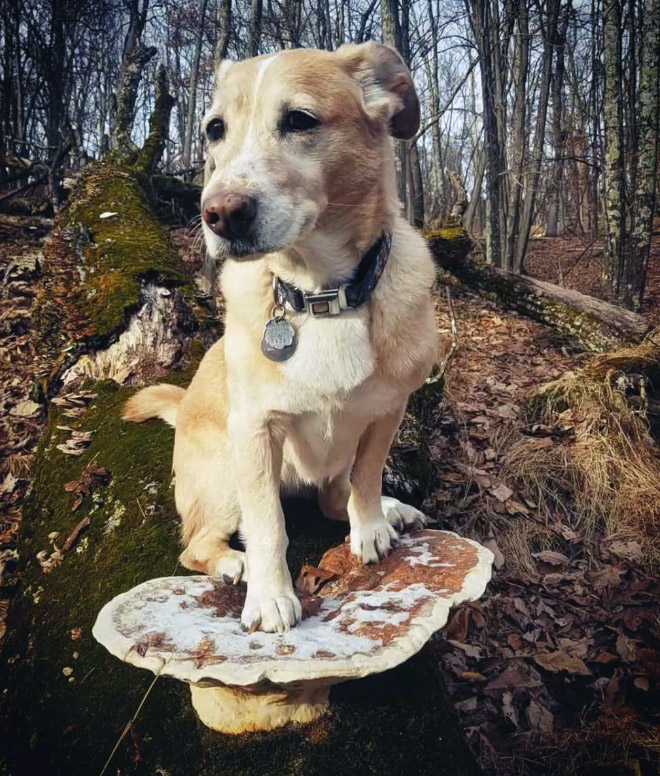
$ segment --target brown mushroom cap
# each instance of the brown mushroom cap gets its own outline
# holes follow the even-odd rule
[[[446,623],[451,606],[481,597],[490,578],[493,555],[485,547],[447,531],[423,530],[402,536],[400,546],[378,564],[365,567],[352,557],[347,543],[327,551],[319,565],[320,573],[306,567],[307,575],[299,580],[298,589],[318,590],[318,594],[301,593],[304,615],[303,623],[286,633],[244,632],[239,621],[246,590],[207,576],[169,577],[150,580],[113,599],[101,610],[92,633],[113,654],[127,662],[198,685],[258,686],[265,681],[284,686],[306,683],[329,684],[390,669],[411,657]]]

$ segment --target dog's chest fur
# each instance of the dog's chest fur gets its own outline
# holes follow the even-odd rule
[[[336,316],[321,318],[304,315],[293,316],[291,321],[296,330],[298,344],[293,356],[279,366],[287,385],[279,398],[279,410],[292,413],[325,412],[344,404],[351,392],[371,376],[374,370],[374,356],[370,340],[368,309],[363,308]]]
[[[360,436],[372,418],[389,408],[392,400],[391,392],[374,376],[375,358],[370,339],[368,311],[366,307],[336,317],[322,318],[309,317],[298,329],[298,347],[294,355],[281,366],[286,378],[286,388],[281,407],[290,417],[284,451],[284,460],[302,482],[318,484],[334,477],[351,465]]]

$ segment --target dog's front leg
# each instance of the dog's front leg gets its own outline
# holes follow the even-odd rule
[[[249,577],[247,595],[241,619],[243,627],[251,631],[260,628],[265,631],[286,631],[301,620],[301,606],[295,594],[286,561],[287,538],[279,490],[282,459],[282,440],[272,433],[266,421],[236,412],[230,412],[228,424],[229,437],[232,448],[236,484],[242,516],[242,528],[246,545],[246,557]]]
[[[348,509],[351,530],[350,539],[352,553],[364,563],[374,563],[389,552],[393,540],[397,539],[397,533],[393,525],[399,526],[417,524],[423,525],[425,521],[424,515],[417,510],[394,499],[381,496],[382,476],[388,453],[405,411],[405,403],[392,413],[379,417],[369,425],[360,439],[354,465]]]

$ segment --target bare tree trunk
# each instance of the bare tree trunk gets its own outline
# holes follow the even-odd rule
[[[218,36],[214,53],[214,62],[218,64],[227,57],[231,31],[232,11],[231,0],[220,0],[218,12],[218,18],[217,22],[218,30]],[[258,46],[259,35],[256,39]]]
[[[474,181],[470,198],[466,211],[463,218],[463,223],[467,232],[473,234],[475,230],[475,219],[479,212],[479,208],[481,201],[481,194],[484,174],[486,163],[486,155],[482,149],[478,148],[476,152],[477,156],[475,163],[475,168]]]
[[[111,148],[121,155],[130,155],[134,150],[131,140],[131,136],[135,115],[135,108],[138,90],[144,68],[149,61],[158,53],[156,47],[145,47],[140,40],[146,21],[148,8],[148,0],[144,0],[142,8],[139,7],[139,0],[131,0],[129,7],[130,13],[129,29],[125,41],[121,69],[116,94],[116,106],[111,134]]]
[[[263,10],[263,0],[252,0],[250,8],[250,23],[248,39],[248,55],[252,57],[257,56],[259,52],[259,47],[261,35]]]
[[[513,268],[516,273],[521,271],[531,228],[537,191],[539,184],[542,162],[548,102],[552,70],[553,49],[556,43],[558,17],[561,0],[548,0],[548,19],[546,24],[542,70],[533,148],[533,166],[531,174],[527,177],[525,195],[519,232],[515,248]]]
[[[185,170],[191,167],[191,155],[193,132],[195,120],[196,95],[202,44],[202,40],[206,21],[206,11],[209,0],[202,0],[201,6],[199,10],[199,18],[192,64],[190,72],[187,104],[186,119],[182,157],[182,165]]]
[[[383,42],[395,48],[401,53],[403,53],[402,34],[399,16],[399,5],[397,0],[381,0],[381,21]],[[407,205],[408,161],[407,147],[405,141],[392,141],[395,143],[398,193],[401,202]]]
[[[431,94],[431,114],[439,117],[441,109],[440,102],[438,50],[439,39],[435,14],[433,8],[433,0],[428,0],[428,11],[431,36],[431,59],[427,69]],[[442,200],[443,178],[443,170],[440,119],[433,123],[432,132],[432,161],[433,179],[435,190],[433,201],[433,211],[437,202],[439,212],[432,212],[431,217],[441,217],[445,204]]]
[[[410,175],[408,184],[409,200],[409,217],[412,225],[419,229],[423,229],[425,217],[423,181],[419,152],[418,151],[417,145],[414,141],[408,148],[408,158]]]
[[[638,120],[639,134],[639,150],[630,245],[627,258],[623,301],[626,306],[634,310],[641,310],[649,257],[653,221],[656,205],[658,158],[659,150],[660,96],[659,66],[660,56],[660,0],[645,0],[642,15],[642,35],[641,66],[639,84],[640,107]]]
[[[604,167],[604,208],[606,231],[606,261],[604,271],[606,281],[614,293],[618,295],[620,284],[620,274],[623,263],[623,253],[625,233],[625,193],[623,140],[622,89],[621,13],[620,0],[606,0],[603,10],[603,36],[605,80],[604,103],[603,107],[605,148]]]
[[[503,154],[499,140],[495,96],[493,91],[494,85],[493,56],[490,32],[492,25],[492,17],[490,11],[490,0],[465,0],[478,50],[481,76],[485,154],[486,200],[486,255],[488,263],[501,266],[503,256],[502,248],[504,235],[503,212],[503,175],[504,171],[502,163]]]
[[[156,75],[154,108],[150,118],[150,131],[139,154],[136,166],[142,171],[150,175],[154,173],[162,157],[169,134],[170,113],[175,101],[173,97],[169,92],[167,72],[163,64],[159,64]]]
[[[552,81],[552,139],[554,147],[555,160],[550,195],[550,202],[546,232],[547,236],[556,236],[560,227],[560,221],[562,201],[562,189],[564,178],[566,129],[563,124],[563,93],[565,66],[564,54],[568,24],[570,16],[570,1],[563,9],[563,14],[555,48],[555,66]]]
[[[527,0],[519,0],[518,8],[517,34],[514,43],[513,74],[514,88],[514,102],[512,112],[511,153],[511,172],[509,176],[509,204],[506,237],[506,246],[507,266],[513,266],[514,250],[520,227],[521,208],[523,196],[527,119],[527,82],[529,67],[529,32]]]

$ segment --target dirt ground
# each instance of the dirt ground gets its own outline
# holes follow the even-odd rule
[[[582,363],[552,331],[515,314],[506,312],[455,286],[453,294],[461,346],[449,372],[446,398],[431,429],[433,454],[439,470],[437,487],[425,507],[439,525],[482,540],[496,553],[496,573],[484,599],[458,609],[435,645],[467,736],[487,774],[591,774],[601,776],[647,776],[657,773],[660,753],[660,636],[657,576],[641,562],[641,547],[632,537],[586,537],[564,512],[541,517],[534,496],[507,477],[507,456],[516,433],[537,434],[526,423],[523,407],[538,388]],[[15,538],[22,500],[29,485],[31,461],[45,420],[34,376],[35,345],[31,324],[39,277],[39,252],[50,223],[43,219],[0,216],[0,447],[0,621],[14,582]],[[601,296],[598,244],[588,247],[579,239],[543,238],[533,242],[526,267],[533,275]],[[652,323],[660,323],[660,235],[655,233],[646,314]],[[178,230],[174,237],[188,264],[197,262],[190,231]],[[449,327],[448,313],[440,295],[439,325]]]

